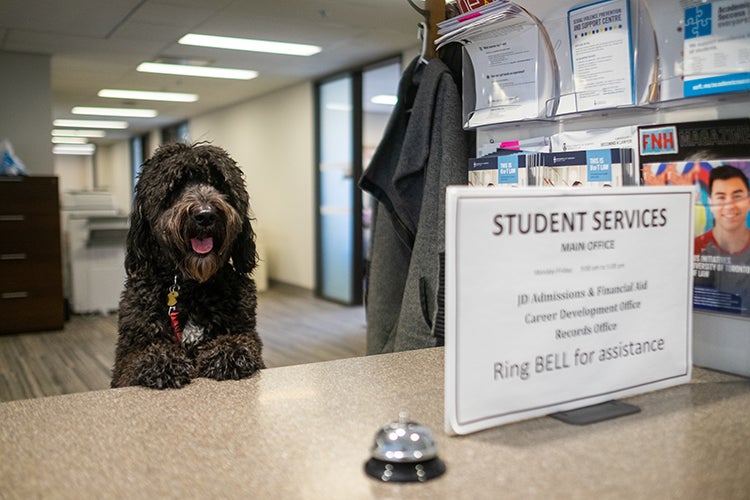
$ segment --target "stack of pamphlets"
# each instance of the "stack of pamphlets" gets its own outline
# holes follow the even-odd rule
[[[482,157],[469,160],[469,185],[484,186],[499,185],[508,187],[529,186],[552,187],[616,187],[633,184],[634,176],[627,174],[633,170],[632,150],[628,148],[607,148],[603,149],[557,152],[541,152],[519,151],[503,149]]]

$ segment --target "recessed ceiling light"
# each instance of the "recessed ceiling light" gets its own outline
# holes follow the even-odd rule
[[[181,44],[206,47],[227,49],[269,53],[301,56],[310,56],[321,52],[321,47],[313,45],[271,41],[229,37],[198,34],[190,34],[184,36],[177,42]]]
[[[87,130],[65,129],[52,129],[52,136],[80,137],[89,138],[102,138],[106,136],[105,131],[101,130]]]
[[[61,119],[57,119],[52,122],[55,127],[89,128],[110,129],[124,129],[128,128],[128,123],[124,121],[94,120]]]
[[[98,93],[98,97],[128,99],[161,101],[176,102],[196,102],[199,96],[195,94],[186,93],[147,91],[112,89],[101,89]]]
[[[349,112],[353,109],[351,105],[350,104],[338,103],[330,103],[325,105],[325,109],[327,110],[334,111],[342,111]]]
[[[52,143],[57,144],[87,144],[88,142],[87,138],[83,137],[70,137],[56,136],[51,138]]]
[[[90,107],[77,106],[71,109],[72,114],[86,115],[113,116],[131,117],[144,118],[152,118],[157,116],[157,111],[152,109],[122,108]]]
[[[371,103],[376,104],[388,105],[392,106],[397,103],[397,96],[393,95],[377,95],[370,98]]]
[[[56,154],[79,155],[93,155],[95,150],[95,144],[85,144],[83,145],[57,145],[53,146],[53,153]]]
[[[144,62],[137,67],[138,71],[143,72],[167,74],[190,76],[219,78],[248,80],[258,77],[257,71],[228,68],[224,68],[201,66]]]

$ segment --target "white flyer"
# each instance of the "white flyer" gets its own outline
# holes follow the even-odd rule
[[[539,29],[533,22],[521,16],[512,16],[507,19],[495,22],[490,30],[483,30],[464,38],[463,43],[474,68],[475,90],[476,95],[475,110],[468,122],[471,127],[508,121],[536,118],[539,113],[539,94],[537,70],[537,61],[539,57]]]
[[[746,90],[750,89],[750,4],[745,0],[718,0],[685,9],[684,70],[684,97]]]
[[[568,13],[568,21],[575,95],[578,111],[633,105],[635,101],[635,91],[629,5],[628,0],[604,0],[572,9]]]
[[[465,434],[498,425],[572,409],[689,382],[692,363],[692,292],[693,186],[602,188],[478,188],[448,187],[446,211],[446,324],[445,379],[446,429],[448,433]]]

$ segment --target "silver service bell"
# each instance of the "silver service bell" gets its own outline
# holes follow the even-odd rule
[[[428,427],[408,420],[408,415],[402,411],[399,415],[399,420],[390,422],[377,431],[371,450],[371,459],[365,463],[365,471],[368,475],[386,482],[422,482],[439,476],[445,472],[446,468],[444,463],[437,455],[437,447],[431,431]]]

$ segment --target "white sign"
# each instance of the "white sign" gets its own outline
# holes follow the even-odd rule
[[[446,431],[463,434],[506,423],[595,404],[614,399],[689,382],[691,370],[691,316],[693,213],[693,188],[689,186],[584,189],[448,187],[446,210],[446,324],[445,379]]]
[[[710,3],[705,3],[685,9],[684,68],[684,93],[685,97],[736,91],[750,90],[750,52],[748,48],[750,41],[750,9],[747,2],[742,0],[718,0]]]
[[[472,127],[504,121],[518,120],[537,117],[539,113],[539,93],[537,69],[539,56],[539,28],[527,18],[510,16],[492,23],[492,30],[481,30],[475,34],[463,38],[464,45],[474,68],[475,91],[476,95],[475,112],[468,123]]]
[[[578,111],[612,107],[634,104],[634,81],[628,0],[606,0],[571,9],[568,14],[569,31],[575,90]]]

